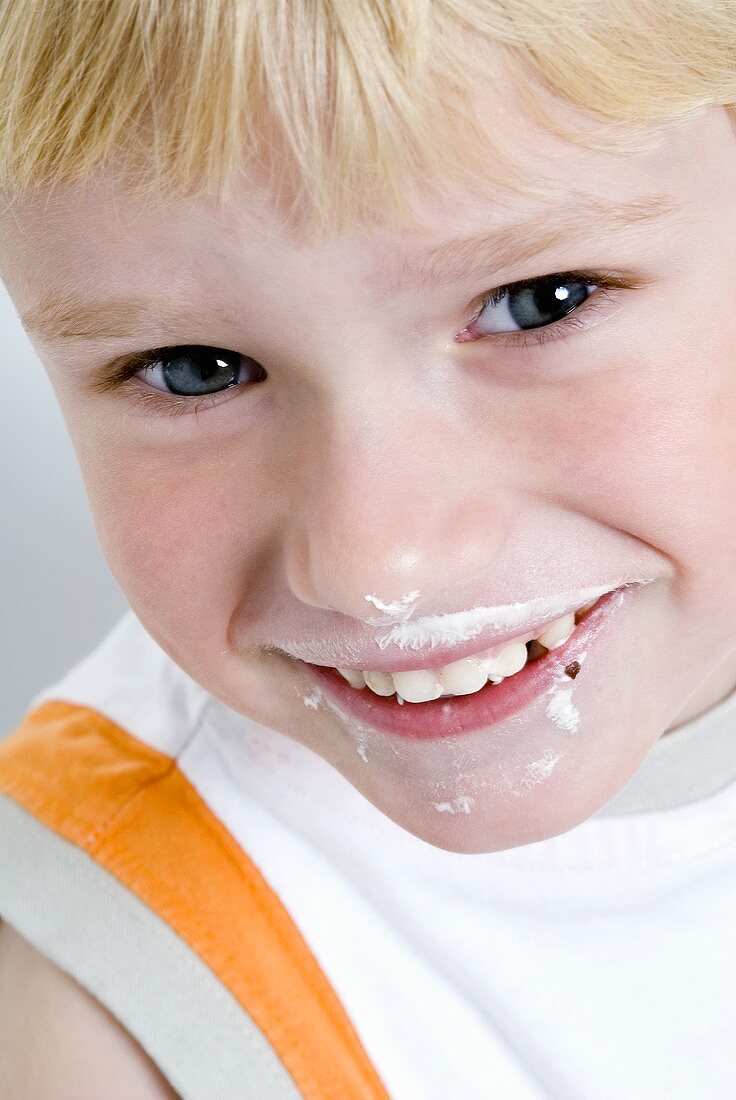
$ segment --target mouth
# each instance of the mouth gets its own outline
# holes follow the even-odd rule
[[[379,730],[414,739],[432,739],[470,732],[493,725],[524,709],[560,682],[560,674],[571,682],[581,673],[584,650],[607,621],[623,594],[626,584],[612,590],[540,634],[538,638],[513,641],[502,648],[447,665],[436,675],[430,672],[374,673],[348,669],[338,669],[297,660],[307,671],[315,685],[346,712]],[[412,696],[412,701],[402,695],[402,691]]]

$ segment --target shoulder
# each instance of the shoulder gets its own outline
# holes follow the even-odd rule
[[[110,1100],[180,1100],[148,1055],[108,1010],[70,976],[33,947],[13,927],[0,919],[0,1100],[10,1100],[14,1097],[42,1096],[47,1100]]]

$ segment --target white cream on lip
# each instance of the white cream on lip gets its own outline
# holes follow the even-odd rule
[[[604,586],[588,587],[549,597],[540,597],[530,601],[504,605],[480,606],[468,610],[425,617],[396,624],[375,640],[382,651],[389,646],[395,646],[401,649],[418,649],[461,642],[471,639],[489,628],[501,631],[513,630],[530,622],[553,618],[592,601],[619,586],[622,581]]]
[[[528,602],[492,607],[477,607],[469,610],[403,621],[388,628],[382,619],[385,632],[374,639],[381,651],[391,645],[406,649],[435,648],[439,645],[462,641],[475,637],[492,623],[497,630],[514,630],[534,615],[537,621],[551,619],[570,608],[583,605],[614,589],[642,586],[652,583],[655,578],[614,581],[605,586],[589,587],[552,597],[542,597]],[[360,667],[361,655],[350,643],[343,643],[339,656],[335,654],[335,643],[318,638],[283,641],[279,646],[268,646],[264,648],[284,652],[297,660],[335,667],[342,666]]]
[[[373,595],[365,595],[364,599],[373,604],[374,607],[385,615],[390,617],[394,617],[403,614],[408,614],[410,605],[416,602],[420,594],[420,590],[416,590],[406,594],[397,601],[391,602],[385,602]]]

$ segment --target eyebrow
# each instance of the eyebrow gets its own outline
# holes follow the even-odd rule
[[[392,294],[402,287],[441,286],[453,285],[459,278],[471,280],[497,272],[520,267],[560,246],[590,240],[603,233],[659,223],[685,211],[690,204],[667,194],[652,194],[624,202],[609,202],[595,196],[568,194],[564,199],[569,205],[562,211],[538,213],[524,220],[480,236],[476,235],[447,242],[405,259],[393,280],[387,285],[384,276],[383,293]]]
[[[683,211],[688,204],[659,193],[623,203],[610,203],[593,196],[566,196],[569,207],[563,211],[545,212],[485,234],[456,239],[401,259],[393,273],[381,270],[379,286],[382,298],[407,287],[452,285],[460,278],[468,280],[484,276],[490,281],[490,272],[521,266],[561,245],[589,239],[602,232],[659,222]],[[28,334],[52,343],[113,341],[139,335],[148,330],[175,330],[191,320],[195,309],[186,302],[172,302],[133,297],[81,300],[68,291],[46,293],[21,316],[21,323]]]
[[[175,329],[192,318],[195,309],[187,303],[180,301],[176,303],[135,297],[110,298],[91,301],[79,299],[68,292],[52,292],[44,295],[21,316],[21,324],[28,334],[50,342],[103,342],[131,337],[152,329]]]

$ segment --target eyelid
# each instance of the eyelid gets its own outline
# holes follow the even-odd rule
[[[167,351],[174,350],[170,348],[159,348],[144,352],[140,352],[120,358],[106,364],[96,372],[93,376],[90,388],[95,395],[104,395],[117,389],[145,368],[161,361]]]
[[[94,373],[90,387],[94,394],[103,395],[118,389],[146,368],[163,364],[169,359],[181,356],[183,352],[192,352],[205,349],[228,356],[234,353],[229,349],[216,348],[210,345],[186,343],[163,346],[131,354],[112,361]],[[167,395],[165,391],[157,391],[151,386],[149,392],[160,392],[162,396],[174,399],[176,395]],[[195,402],[198,398],[193,396],[186,399],[191,403]],[[222,390],[202,397],[216,396]]]
[[[186,396],[171,394],[136,381],[136,376],[147,367],[156,366],[177,355],[181,355],[182,350],[199,350],[203,348],[221,351],[225,354],[233,354],[229,349],[215,349],[211,345],[187,343],[154,348],[126,356],[105,365],[93,377],[90,387],[94,394],[99,395],[120,391],[127,399],[134,401],[144,414],[159,415],[163,413],[175,419],[184,414],[196,414],[201,410],[231,399],[231,390],[240,388],[249,389],[252,384],[236,384],[208,394]]]
[[[532,342],[542,343],[553,337],[536,335],[572,323],[570,319],[595,307],[586,305],[593,299],[612,298],[605,291],[615,289],[639,289],[650,284],[652,280],[628,270],[607,271],[579,270],[558,271],[501,285],[486,292],[478,299],[473,315],[460,332],[454,337],[455,342],[461,343],[482,340],[492,341],[502,346],[527,346]],[[508,293],[520,288],[526,288],[549,283],[557,281],[562,284],[578,282],[588,284],[595,284],[597,288],[582,305],[558,321],[532,329],[494,333],[473,333],[472,327],[495,296],[499,301]]]

